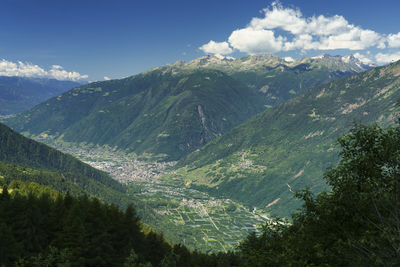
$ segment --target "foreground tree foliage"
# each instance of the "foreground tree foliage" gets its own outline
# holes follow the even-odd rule
[[[266,225],[261,235],[250,235],[240,246],[240,253],[243,260],[243,265],[252,266],[355,266],[383,265],[388,266],[398,266],[400,262],[400,127],[390,127],[385,129],[375,125],[369,127],[356,125],[349,134],[338,140],[342,148],[341,159],[337,167],[327,171],[324,177],[331,188],[331,192],[323,192],[315,196],[307,189],[296,194],[306,202],[298,213],[293,215],[293,223],[290,224],[277,220]]]
[[[129,205],[125,212],[113,205],[104,204],[96,199],[90,199],[86,196],[75,198],[68,194],[64,196],[46,187],[30,182],[18,182],[8,187],[4,184],[0,197],[0,266],[218,266],[220,262],[226,262],[229,267],[237,256],[229,254],[207,255],[196,252],[190,252],[186,247],[179,245],[172,246],[166,242],[162,236],[153,232],[143,233],[141,224],[133,207]]]

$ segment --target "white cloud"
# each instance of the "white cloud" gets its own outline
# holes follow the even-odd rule
[[[394,48],[400,48],[400,32],[396,34],[390,34],[388,37],[388,43],[389,47]]]
[[[398,51],[394,53],[378,53],[375,57],[376,62],[379,64],[385,64],[400,60],[400,51]]]
[[[112,79],[107,76],[104,76],[104,80],[107,81]]]
[[[227,42],[216,42],[212,40],[205,44],[199,48],[199,49],[208,54],[224,55],[232,53],[233,51],[232,49]]]
[[[369,56],[362,54],[358,53],[354,53],[353,56],[363,63],[366,64],[372,64],[373,62],[373,61]]]
[[[313,37],[311,35],[307,34],[302,34],[297,36],[290,42],[285,42],[284,45],[284,51],[296,50],[299,49],[304,51],[305,50],[317,49],[322,45],[318,42],[313,41]]]
[[[373,31],[369,30],[363,30],[357,27],[352,27],[349,30],[340,34],[327,36],[328,37],[322,37],[320,42],[321,44],[319,48],[321,50],[334,50],[339,49],[358,50],[362,50],[379,45],[382,37],[377,33]]]
[[[331,17],[326,17],[322,15],[317,17],[313,17],[306,19],[306,25],[305,32],[315,35],[320,36],[326,36],[340,34],[347,32],[347,31],[355,26],[349,25],[348,21],[344,17],[339,15],[335,15]]]
[[[51,69],[48,72],[49,77],[54,78],[58,80],[68,80],[77,81],[83,79],[87,79],[88,77],[88,75],[81,75],[80,73],[76,72],[69,72],[63,69],[64,68],[58,65],[53,65]]]
[[[288,8],[283,8],[279,2],[273,2],[272,5],[272,9],[267,8],[263,10],[265,15],[265,18],[253,18],[250,23],[249,27],[256,29],[271,29],[280,28],[293,34],[298,34],[303,33],[306,27],[306,23],[302,16],[301,11]]]
[[[299,9],[283,7],[279,1],[274,1],[269,8],[263,9],[263,17],[256,17],[251,19],[249,24],[243,28],[234,30],[228,39],[228,42],[216,43],[212,41],[202,46],[204,52],[212,50],[217,54],[215,44],[224,44],[231,54],[231,47],[239,51],[250,54],[259,53],[273,53],[287,51],[300,50],[301,53],[311,50],[336,50],[340,49],[356,51],[360,51],[373,48],[380,49],[400,47],[400,33],[387,35],[383,34],[351,24],[343,16],[339,15],[328,16],[322,15],[317,15],[309,17],[304,17]]]
[[[276,38],[273,31],[269,30],[249,28],[233,31],[228,40],[232,47],[238,50],[249,54],[264,53],[274,53],[282,50],[283,43],[284,39],[280,36]]]
[[[291,62],[295,61],[292,57],[286,56],[288,57],[284,57],[284,60],[287,62]]]
[[[57,65],[53,65],[50,70],[47,71],[41,67],[37,65],[30,63],[26,63],[19,61],[16,63],[2,59],[0,62],[0,76],[13,76],[28,77],[51,78],[59,80],[68,80],[77,81],[83,79],[87,79],[89,75],[82,75],[77,72],[69,72],[65,70],[62,66]]]

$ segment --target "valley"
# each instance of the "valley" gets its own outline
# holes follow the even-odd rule
[[[134,154],[128,154],[110,147],[93,147],[64,142],[55,141],[50,138],[40,138],[39,141],[47,143],[66,153],[71,154],[86,163],[110,174],[112,178],[128,186],[128,196],[135,201],[139,201],[146,205],[136,207],[137,212],[145,223],[160,232],[164,233],[169,241],[182,243],[190,248],[209,253],[221,251],[226,252],[235,248],[239,242],[245,238],[250,232],[261,230],[261,226],[269,219],[269,215],[254,208],[250,209],[237,202],[230,199],[213,197],[206,193],[201,191],[180,186],[180,184],[168,183],[159,177],[168,174],[170,170],[177,162],[149,162],[138,160]],[[156,213],[158,220],[145,220],[149,213]]]
[[[115,267],[226,267],[303,266],[400,266],[400,15],[400,1],[287,1],[283,0],[257,1],[54,1],[5,0],[1,2],[0,83],[0,266]]]
[[[326,169],[337,164],[339,151],[335,140],[351,129],[355,122],[367,123],[378,122],[384,125],[393,123],[397,113],[396,100],[399,94],[398,63],[362,72],[364,68],[355,69],[349,60],[359,65],[355,58],[335,57],[324,55],[289,63],[274,56],[252,56],[231,61],[209,56],[187,63],[178,62],[123,79],[91,83],[74,89],[4,121],[16,130],[38,141],[43,142],[74,156],[93,167],[106,172],[115,180],[128,186],[127,192],[123,192],[124,203],[133,203],[143,222],[164,235],[171,243],[182,243],[190,248],[206,252],[229,251],[251,232],[258,229],[271,215],[289,218],[303,203],[295,197],[296,191],[307,188],[316,193],[329,188],[322,178]],[[296,90],[290,97],[282,93],[280,101],[265,85],[270,85],[282,92],[274,83]],[[248,83],[254,75],[266,78],[259,81],[258,85]],[[305,90],[304,85],[320,85]],[[266,101],[269,95],[277,101]]]

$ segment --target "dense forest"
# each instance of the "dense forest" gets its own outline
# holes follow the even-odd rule
[[[266,223],[261,234],[252,233],[239,244],[236,251],[209,255],[190,251],[182,245],[172,246],[165,241],[162,236],[142,227],[134,209],[129,205],[124,213],[116,206],[102,203],[96,199],[91,199],[84,195],[76,198],[67,193],[65,196],[47,187],[31,182],[13,181],[8,186],[2,177],[1,180],[4,185],[0,198],[0,262],[6,266],[96,266],[361,266],[375,265],[390,266],[398,266],[400,259],[400,127],[382,128],[376,125],[364,126],[356,125],[351,132],[338,140],[342,150],[340,154],[341,160],[337,166],[327,171],[324,177],[332,189],[314,196],[307,189],[296,194],[305,201],[302,209],[295,213],[291,222],[278,219]]]
[[[190,252],[186,247],[179,245],[172,246],[166,242],[162,236],[150,230],[145,231],[131,205],[123,212],[115,205],[103,204],[97,199],[89,199],[86,195],[76,198],[68,194],[62,195],[44,186],[31,182],[13,181],[8,188],[4,184],[0,198],[0,266],[7,266],[151,266],[228,266],[232,264],[237,256],[231,254],[207,255],[196,252]]]

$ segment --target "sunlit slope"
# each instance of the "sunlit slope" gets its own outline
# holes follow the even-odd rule
[[[295,191],[309,186],[315,193],[325,187],[322,177],[324,170],[337,162],[338,152],[335,140],[349,130],[354,122],[389,124],[396,120],[397,101],[400,97],[400,62],[381,67],[308,90],[297,97],[262,113],[237,127],[193,153],[179,163],[180,169],[168,177],[189,186],[201,188],[219,195],[223,195],[247,204],[272,211],[281,215],[288,215],[298,205],[293,197]]]

